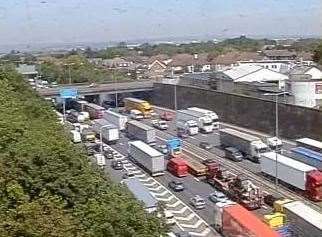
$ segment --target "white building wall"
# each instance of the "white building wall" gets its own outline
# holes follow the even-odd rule
[[[317,81],[319,82],[313,81],[307,81],[309,82],[301,81],[289,81],[289,89],[291,93],[294,97],[294,103],[297,105],[308,107],[314,107],[318,105],[322,100],[322,81]]]
[[[313,67],[306,72],[305,73],[305,74],[313,76],[312,77],[312,79],[322,79],[322,71],[315,67]]]
[[[244,65],[251,65],[260,66],[264,68],[269,69],[276,72],[281,72],[289,70],[292,66],[290,63],[275,61],[277,62],[271,61],[255,61],[253,62],[239,62],[239,65],[243,64]]]

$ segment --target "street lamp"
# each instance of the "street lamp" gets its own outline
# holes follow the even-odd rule
[[[100,152],[103,156],[103,144],[102,131],[105,127],[109,127],[111,125],[106,124],[108,125],[104,125],[100,128],[99,132],[100,130]]]
[[[279,134],[279,125],[278,103],[278,96],[282,95],[286,95],[290,93],[283,91],[285,92],[273,93],[265,93],[264,96],[275,96],[275,135],[278,140]],[[278,183],[278,148],[276,144],[275,147],[275,185],[277,189]]]

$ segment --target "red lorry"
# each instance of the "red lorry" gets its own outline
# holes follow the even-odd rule
[[[264,202],[264,196],[260,188],[252,183],[249,179],[246,179],[227,170],[217,169],[218,170],[212,169],[214,170],[209,170],[206,176],[207,182],[214,186],[216,188],[223,192],[232,200],[240,204],[246,208],[250,210],[261,208]]]
[[[220,202],[216,203],[214,213],[215,225],[215,229],[225,237],[279,237],[280,235],[259,219],[257,216],[240,205],[234,202],[226,201],[228,202]]]
[[[184,177],[188,175],[188,169],[187,162],[183,159],[179,157],[177,157],[169,160],[167,164],[167,168],[169,172],[178,177]]]
[[[174,114],[170,112],[164,112],[160,115],[160,119],[164,120],[169,121],[173,120],[174,116]]]

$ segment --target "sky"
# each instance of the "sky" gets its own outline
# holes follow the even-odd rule
[[[230,37],[242,35],[251,36],[273,36],[292,35],[301,36],[322,35],[322,0],[316,0],[114,0],[1,0],[0,5],[0,45],[21,44],[54,43],[123,41],[141,39],[169,38],[190,36],[197,37],[205,36],[215,38]]]

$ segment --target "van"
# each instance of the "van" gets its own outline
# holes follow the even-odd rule
[[[131,110],[130,113],[130,118],[136,120],[141,120],[145,117],[143,117],[143,113],[141,111],[137,110]]]
[[[244,157],[243,156],[241,152],[237,149],[233,147],[226,147],[225,150],[225,157],[231,160],[238,162],[242,161]]]
[[[73,143],[79,143],[83,140],[81,140],[81,136],[80,132],[79,132],[75,130],[71,130],[71,138]]]

